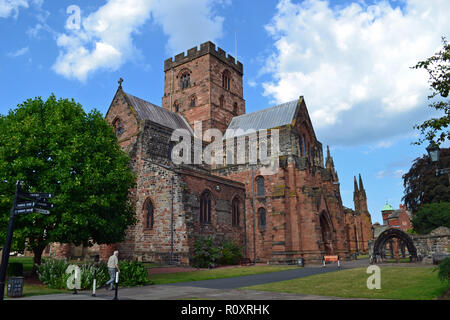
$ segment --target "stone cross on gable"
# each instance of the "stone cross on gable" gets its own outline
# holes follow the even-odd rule
[[[122,86],[122,84],[124,80],[122,79],[124,78],[120,78],[120,80],[118,81],[120,89]]]

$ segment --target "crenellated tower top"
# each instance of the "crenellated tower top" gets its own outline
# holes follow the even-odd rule
[[[236,71],[241,75],[243,75],[243,64],[235,59],[234,57],[227,53],[222,49],[220,47],[216,49],[216,45],[209,41],[200,45],[200,49],[196,47],[189,49],[186,54],[183,52],[175,56],[175,58],[170,58],[164,61],[164,70],[165,72],[171,69],[171,68],[175,68],[183,64],[187,63],[200,57],[207,54],[211,54]]]

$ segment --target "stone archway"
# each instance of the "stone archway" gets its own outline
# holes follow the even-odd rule
[[[410,261],[417,261],[417,250],[412,240],[409,235],[402,231],[398,229],[390,228],[392,229],[388,229],[381,233],[375,241],[373,251],[373,255],[374,263],[378,262],[377,260],[383,256],[383,251],[387,243],[392,243],[393,239],[398,239],[399,243],[400,243],[406,247],[410,256]]]
[[[323,246],[324,253],[327,255],[333,254],[334,251],[333,246],[333,240],[332,236],[333,232],[332,226],[325,211],[323,211],[320,215],[319,219]]]

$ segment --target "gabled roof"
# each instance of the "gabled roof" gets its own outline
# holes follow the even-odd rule
[[[124,93],[132,107],[136,112],[138,117],[142,120],[149,120],[153,122],[161,125],[168,128],[173,129],[185,129],[192,133],[194,133],[184,117],[171,111],[155,105],[149,102],[124,92]]]
[[[386,202],[386,203],[382,209],[381,211],[393,211],[394,209],[391,205]]]
[[[396,210],[391,214],[389,215],[388,219],[397,218],[398,218],[401,211],[402,210]]]
[[[274,128],[292,124],[295,119],[300,101],[298,99],[293,101],[281,104],[270,108],[239,116],[233,118],[224,136],[224,140],[245,134],[246,131],[255,130],[255,131]],[[235,131],[239,129],[244,130],[240,134]]]

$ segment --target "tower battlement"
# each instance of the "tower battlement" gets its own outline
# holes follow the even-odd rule
[[[173,58],[166,59],[164,65],[164,70],[165,72],[171,69],[200,57],[207,54],[211,54],[235,70],[241,75],[243,75],[243,64],[239,61],[236,62],[235,58],[229,54],[227,55],[225,51],[219,47],[216,50],[216,45],[209,41],[200,45],[200,49],[196,47],[189,49],[186,55],[184,51]]]

